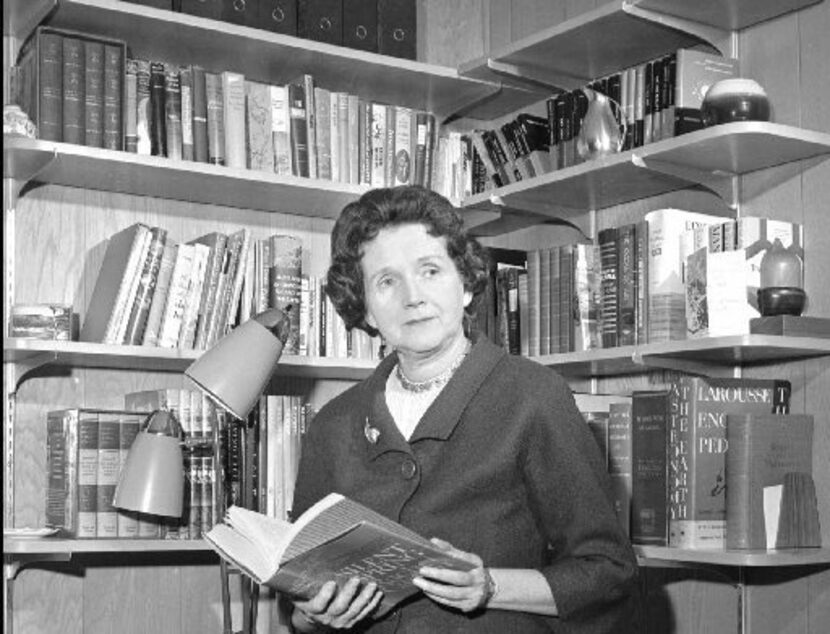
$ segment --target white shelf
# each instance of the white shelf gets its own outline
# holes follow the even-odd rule
[[[732,30],[740,30],[756,24],[817,3],[822,0],[697,0],[693,2],[686,0],[635,0],[634,4],[639,7],[656,11],[672,16]]]
[[[819,565],[830,565],[830,548],[809,548],[782,550],[698,550],[651,546],[634,545],[640,566],[651,567],[663,567],[674,564],[683,567],[691,565],[739,567],[781,567]]]
[[[185,350],[151,347],[63,341],[53,341],[6,338],[4,342],[4,362],[14,362],[24,364],[33,362],[38,366],[46,364],[68,367],[91,367],[115,369],[152,370],[182,372],[203,353],[199,350]],[[368,376],[376,365],[376,361],[368,360],[283,355],[277,367],[276,375],[320,379],[360,380]]]
[[[58,538],[24,539],[12,537],[4,537],[4,556],[39,555],[69,555],[80,553],[132,553],[198,551],[214,552],[204,540],[113,539],[64,539]]]
[[[504,205],[559,217],[575,217],[590,209],[600,209],[701,184],[721,193],[730,190],[729,177],[801,160],[830,158],[830,134],[774,123],[753,121],[731,123],[707,128],[628,151],[586,162],[470,197],[463,202],[464,207],[491,210],[498,209],[490,197],[497,196]]]
[[[732,336],[683,340],[637,346],[628,346],[549,355],[537,357],[537,361],[556,370],[566,377],[585,377],[636,374],[662,367],[683,367],[684,363],[691,367],[708,367],[713,369],[818,357],[830,355],[830,339],[822,338],[748,334]]]
[[[328,44],[221,21],[114,0],[13,0],[4,2],[4,32],[22,40],[44,15],[49,13],[46,23],[54,27],[70,29],[126,40],[133,57],[182,64],[198,64],[212,72],[227,70],[243,73],[248,79],[277,84],[292,81],[304,73],[313,74],[316,84],[332,90],[349,92],[365,99],[392,104],[399,104],[431,112],[442,120],[483,102],[501,90],[499,85],[461,76],[455,68],[422,63]]]

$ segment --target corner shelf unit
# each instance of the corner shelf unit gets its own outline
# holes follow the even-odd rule
[[[523,86],[534,92],[513,91],[499,96],[498,105],[502,115],[523,108],[556,92],[578,88],[599,77],[649,60],[679,48],[702,45],[717,49],[729,41],[730,32],[809,6],[820,0],[704,0],[688,3],[683,0],[620,0],[604,5],[507,45],[486,56],[462,64],[458,70],[464,76],[481,80],[502,81],[514,87]]]
[[[686,567],[691,564],[706,566],[733,567],[750,567],[754,568],[817,565],[830,565],[830,548],[808,548],[781,550],[699,550],[637,545],[633,547],[641,566],[650,566],[665,567],[673,562],[680,566]]]
[[[730,208],[738,204],[733,198],[732,177],[801,160],[825,160],[830,157],[830,134],[776,123],[749,121],[718,125],[657,142],[632,150],[582,163],[472,196],[461,203],[466,208],[496,211],[501,205],[564,218],[584,215],[586,209],[596,210],[697,185],[708,188],[720,196]]]

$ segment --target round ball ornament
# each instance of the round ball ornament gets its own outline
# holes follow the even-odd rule
[[[743,78],[729,78],[717,82],[708,89],[704,97],[701,108],[702,122],[707,126],[740,121],[768,121],[770,117],[770,105],[769,100],[763,88],[755,80]]]

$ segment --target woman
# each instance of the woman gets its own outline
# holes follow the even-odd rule
[[[467,333],[467,326],[487,282],[486,252],[464,232],[460,216],[446,199],[423,188],[411,186],[370,191],[345,208],[334,226],[327,292],[348,328],[356,327],[383,338],[391,352],[370,377],[329,402],[314,419],[305,441],[294,499],[294,512],[301,513],[329,492],[340,492],[398,521],[477,565],[471,572],[424,568],[413,582],[424,592],[378,620],[371,618],[380,596],[376,586],[354,579],[339,591],[331,581],[312,600],[295,603],[291,621],[297,631],[310,632],[328,628],[376,632],[446,633],[631,632],[636,599],[636,560],[611,506],[607,477],[598,450],[565,382],[557,374],[529,360],[510,355],[484,338]]]

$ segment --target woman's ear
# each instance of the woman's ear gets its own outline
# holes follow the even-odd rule
[[[472,301],[473,297],[473,295],[472,291],[466,290],[465,290],[463,294],[463,305],[465,308],[469,306]]]

